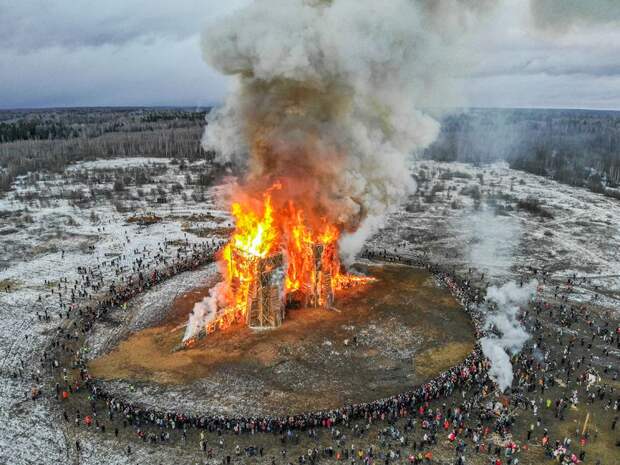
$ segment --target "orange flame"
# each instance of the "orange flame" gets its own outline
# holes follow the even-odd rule
[[[257,261],[283,251],[285,257],[286,269],[283,285],[286,293],[297,291],[307,292],[316,281],[317,266],[315,252],[317,244],[322,246],[320,269],[327,272],[331,279],[331,288],[336,290],[356,284],[369,282],[372,278],[342,274],[338,253],[337,242],[340,236],[340,229],[325,218],[320,218],[319,221],[309,222],[303,209],[298,208],[291,199],[282,203],[285,207],[276,209],[272,200],[275,191],[282,191],[281,183],[274,183],[263,195],[258,207],[247,202],[243,203],[236,202],[231,205],[231,212],[235,220],[235,229],[230,240],[223,250],[222,257],[226,268],[224,273],[227,286],[227,298],[229,305],[206,331],[224,328],[246,316],[248,299],[253,285],[258,278]]]
[[[264,210],[261,216],[251,211],[246,209],[239,203],[232,203],[231,212],[236,221],[236,230],[229,245],[251,256],[264,258],[267,254],[271,252],[278,237],[277,230],[274,226],[273,210],[271,198],[271,191],[282,188],[278,182],[272,186],[264,195]]]

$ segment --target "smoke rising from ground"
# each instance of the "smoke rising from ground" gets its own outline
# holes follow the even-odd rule
[[[203,139],[204,148],[217,152],[220,161],[246,165],[249,173],[244,186],[245,190],[260,191],[276,178],[289,178],[282,195],[313,208],[313,216],[323,216],[350,232],[355,231],[366,218],[374,218],[361,229],[369,231],[415,187],[409,172],[408,157],[432,143],[440,130],[438,122],[419,108],[459,103],[452,79],[466,68],[463,50],[472,26],[479,24],[478,16],[495,2],[458,0],[392,0],[380,2],[373,0],[264,0],[254,2],[231,17],[209,28],[202,38],[205,60],[223,73],[237,77],[238,87],[223,107],[211,112]],[[348,241],[352,253],[364,240],[358,235]]]
[[[384,217],[381,215],[373,215],[365,218],[356,230],[343,236],[339,243],[340,249],[340,255],[345,266],[351,265],[355,260],[357,254],[362,248],[367,239],[377,232],[384,224]]]
[[[494,286],[488,288],[485,306],[486,318],[485,327],[489,334],[480,340],[481,345],[484,355],[490,360],[491,364],[489,374],[503,392],[512,385],[513,377],[512,365],[510,360],[511,356],[519,353],[525,343],[529,339],[529,335],[518,319],[518,314],[521,307],[525,306],[536,293],[538,284],[535,279],[521,287],[514,281],[509,282],[500,287]]]
[[[224,282],[219,282],[211,289],[208,296],[203,298],[203,300],[195,303],[191,313],[190,313],[183,339],[185,341],[199,334],[201,330],[208,324],[216,319],[218,307],[225,305],[224,298],[226,294]]]

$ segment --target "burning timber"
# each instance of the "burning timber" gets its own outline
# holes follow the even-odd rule
[[[285,315],[284,303],[282,294],[284,274],[284,261],[282,252],[268,257],[254,259],[251,264],[254,268],[254,276],[258,277],[249,284],[247,303],[245,311],[246,318],[245,322],[249,327],[258,329],[267,328],[275,328],[281,325]],[[239,286],[238,280],[233,281],[233,286]],[[240,252],[233,253],[233,260]]]
[[[281,326],[286,316],[286,307],[317,308],[329,308],[333,305],[334,295],[333,278],[325,257],[334,252],[330,247],[322,244],[310,244],[313,256],[311,278],[308,282],[302,283],[299,289],[286,291],[286,266],[284,253],[280,252],[264,257],[252,256],[239,249],[233,249],[230,255],[229,272],[232,277],[231,289],[234,295],[247,294],[247,298],[242,304],[241,308],[220,308],[213,321],[204,327],[196,336],[177,345],[174,350],[180,350],[189,347],[201,339],[221,328],[226,327],[233,323],[244,323],[252,329],[272,329]],[[244,269],[248,275],[255,278],[248,281],[241,273],[235,273],[236,269]],[[242,263],[244,267],[238,267],[234,264]]]
[[[262,194],[262,200],[234,202],[230,208],[235,221],[235,229],[228,243],[221,251],[220,270],[224,279],[211,290],[209,297],[196,305],[190,315],[183,342],[183,346],[191,346],[195,341],[216,330],[224,329],[233,324],[244,324],[254,329],[278,328],[284,320],[286,307],[314,307],[331,308],[336,290],[367,282],[369,278],[351,275],[342,270],[338,250],[338,241],[341,231],[338,225],[330,223],[326,217],[307,216],[303,209],[296,206],[283,190],[283,183],[276,182]],[[276,194],[284,197],[275,197],[275,207],[271,198]]]
[[[315,308],[320,307],[330,308],[333,304],[334,294],[332,274],[329,267],[325,266],[324,254],[327,254],[327,247],[322,244],[312,244],[313,265],[313,269],[311,273],[311,278],[308,282],[303,282],[298,290],[292,291],[287,294],[287,306],[313,307]]]

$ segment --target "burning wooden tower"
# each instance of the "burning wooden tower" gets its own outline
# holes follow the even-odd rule
[[[310,273],[311,279],[303,282],[298,290],[287,291],[285,283],[286,271],[285,254],[281,252],[264,257],[249,257],[243,251],[233,250],[231,256],[231,269],[240,269],[232,263],[242,263],[246,269],[244,274],[253,278],[248,282],[239,276],[235,276],[232,281],[232,289],[234,294],[238,295],[246,293],[247,298],[244,304],[245,323],[252,328],[275,328],[281,325],[285,317],[285,304],[303,307],[329,307],[333,305],[334,294],[332,283],[332,274],[325,258],[329,250],[323,244],[312,244],[312,260]]]
[[[364,280],[341,273],[338,251],[339,228],[324,218],[311,227],[306,221],[302,210],[295,207],[291,199],[275,211],[271,201],[272,193],[283,188],[278,181],[265,191],[262,204],[250,202],[232,204],[231,211],[236,223],[235,230],[221,253],[224,279],[197,310],[191,313],[183,341],[185,347],[214,331],[227,328],[231,325],[241,323],[253,328],[277,328],[284,322],[286,307],[319,307],[328,308],[333,305],[335,289]]]
[[[296,305],[302,307],[331,307],[333,303],[334,293],[332,283],[332,274],[325,257],[329,250],[322,244],[311,244],[311,250],[312,262],[311,264],[310,279],[303,281],[299,289],[291,291],[287,294],[287,301],[289,305]]]
[[[249,285],[246,312],[246,322],[249,327],[254,328],[274,328],[280,326],[284,320],[285,312],[283,289],[284,283],[284,262],[282,253],[278,253],[267,257],[254,260],[255,272],[254,276],[256,277]]]

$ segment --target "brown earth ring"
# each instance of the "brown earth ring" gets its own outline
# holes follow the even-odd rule
[[[371,266],[369,270],[380,279],[365,289],[345,291],[335,302],[340,312],[318,309],[290,310],[285,323],[280,329],[258,332],[238,326],[212,335],[190,350],[174,353],[170,350],[178,343],[181,333],[172,329],[183,319],[202,290],[182,296],[174,302],[169,317],[161,325],[132,334],[115,349],[90,363],[89,372],[97,380],[124,380],[156,386],[174,392],[209,378],[215,380],[211,392],[202,385],[196,394],[198,402],[204,402],[206,412],[236,417],[236,405],[260,404],[260,408],[242,414],[284,415],[335,408],[350,404],[368,402],[400,393],[433,377],[463,360],[473,349],[475,341],[473,325],[468,315],[445,287],[438,287],[430,273],[421,268],[398,265]],[[208,405],[210,399],[220,407],[215,409]],[[228,386],[230,378],[236,380],[234,388]],[[359,309],[361,298],[369,304]]]

